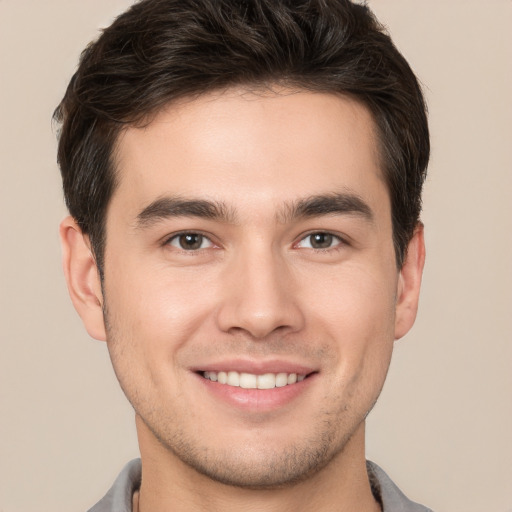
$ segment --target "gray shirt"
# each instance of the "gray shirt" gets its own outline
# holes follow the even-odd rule
[[[139,489],[141,480],[141,463],[140,459],[134,459],[125,466],[109,491],[95,506],[91,508],[88,512],[132,512],[132,497],[134,492]],[[367,469],[373,493],[376,498],[382,505],[383,512],[432,512],[431,510],[408,499],[391,480],[381,468],[368,460],[367,465]]]

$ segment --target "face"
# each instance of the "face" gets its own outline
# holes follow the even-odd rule
[[[327,94],[285,91],[259,94],[230,89],[176,105],[161,113],[145,128],[129,128],[120,138],[116,154],[120,181],[109,206],[106,227],[105,278],[99,304],[104,304],[106,337],[115,372],[137,415],[140,443],[217,481],[240,486],[276,486],[300,480],[336,461],[346,446],[359,440],[365,417],[380,393],[387,371],[401,316],[402,273],[397,270],[392,238],[390,202],[381,171],[371,114],[354,100]]]

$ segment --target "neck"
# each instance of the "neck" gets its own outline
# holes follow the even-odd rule
[[[235,487],[217,482],[199,473],[178,459],[155,440],[138,418],[137,427],[141,452],[143,478],[139,493],[134,497],[133,508],[134,512],[162,512],[168,510],[179,512],[201,511],[208,512],[238,512],[246,510],[257,510],[263,512],[304,512],[314,510],[318,512],[331,512],[334,505],[337,510],[357,510],[361,512],[380,512],[380,507],[373,497],[366,469],[366,463],[364,455],[364,423],[347,443],[342,451],[321,470],[298,483],[271,489],[250,489]]]

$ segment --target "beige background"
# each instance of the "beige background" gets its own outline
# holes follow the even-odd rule
[[[512,2],[508,0],[377,0],[369,1],[423,81],[430,106],[433,154],[425,197],[423,217],[427,228],[428,256],[420,312],[416,327],[397,347],[386,388],[368,423],[368,456],[382,465],[412,499],[428,504],[438,512],[503,512],[512,510],[512,203]],[[130,0],[0,0],[0,276],[1,280],[0,431],[0,512],[33,512],[85,510],[98,500],[126,461],[137,454],[133,415],[116,383],[103,343],[89,340],[68,299],[60,267],[57,225],[64,213],[50,117],[74,69],[79,52]]]

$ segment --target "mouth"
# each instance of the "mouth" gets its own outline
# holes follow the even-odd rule
[[[208,363],[192,369],[208,396],[214,397],[215,403],[227,405],[230,415],[233,411],[243,412],[244,422],[248,417],[259,419],[261,414],[274,413],[278,411],[287,411],[292,404],[299,400],[312,400],[312,391],[316,388],[314,384],[320,372],[317,368],[295,362],[279,360],[269,361],[250,361],[242,359]]]
[[[228,386],[246,389],[256,389],[265,390],[290,386],[303,381],[308,376],[307,374],[287,373],[272,373],[256,374],[233,371],[204,371],[199,373],[204,378],[213,382]]]

